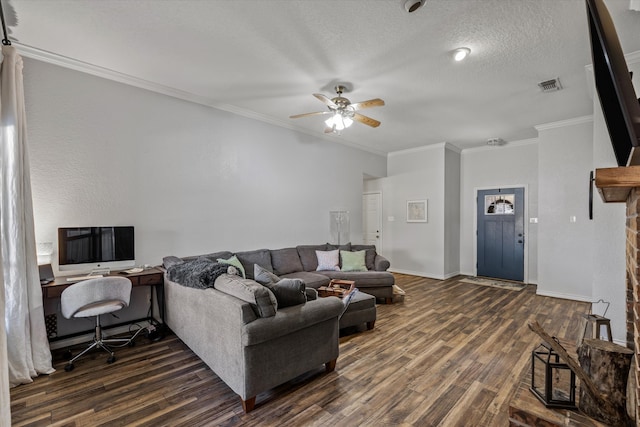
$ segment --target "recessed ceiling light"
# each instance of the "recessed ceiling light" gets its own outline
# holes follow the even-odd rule
[[[461,61],[465,59],[470,53],[471,51],[470,49],[465,47],[461,47],[453,51],[453,56],[455,61]]]

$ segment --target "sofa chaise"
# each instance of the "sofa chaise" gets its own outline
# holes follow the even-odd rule
[[[165,271],[165,321],[169,328],[197,355],[241,398],[245,413],[254,409],[257,395],[324,364],[327,372],[334,371],[339,351],[339,316],[343,309],[343,303],[336,297],[320,298],[295,305],[281,308],[274,304],[265,287],[252,280],[229,274],[222,274],[216,278],[214,287],[201,289],[185,286],[171,280]]]

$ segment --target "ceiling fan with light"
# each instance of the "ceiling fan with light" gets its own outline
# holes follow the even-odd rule
[[[349,99],[341,96],[345,90],[345,86],[337,85],[335,89],[337,96],[331,99],[322,94],[314,94],[312,95],[328,106],[328,111],[306,113],[290,116],[291,119],[319,115],[332,115],[325,122],[325,133],[337,133],[350,126],[354,120],[375,128],[381,125],[379,121],[356,112],[362,109],[385,105],[384,101],[378,98],[356,103],[351,103]]]

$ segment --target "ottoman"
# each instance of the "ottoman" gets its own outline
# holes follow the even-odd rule
[[[376,298],[372,295],[362,292],[357,292],[352,298],[346,310],[343,314],[339,321],[339,329],[366,323],[367,327],[367,331],[373,329],[376,321]]]

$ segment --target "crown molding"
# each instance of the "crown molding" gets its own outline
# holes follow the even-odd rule
[[[589,123],[593,122],[593,115],[584,116],[550,123],[533,126],[538,132],[553,129],[560,128],[568,126],[581,125],[579,124]]]
[[[402,155],[417,153],[431,150],[441,148],[456,150],[460,150],[452,144],[445,142],[441,142],[434,144],[426,145],[418,147],[401,150],[389,152],[387,156],[392,157]]]
[[[17,42],[12,42],[19,54],[25,57],[113,81],[134,87],[139,88],[196,104],[224,111],[312,136],[321,139],[329,141],[374,154],[385,157],[388,153],[364,146],[332,134],[326,134],[298,128],[285,121],[276,120],[258,113],[231,105],[220,103],[211,98],[206,97],[154,82],[135,77],[130,75],[47,51]]]

